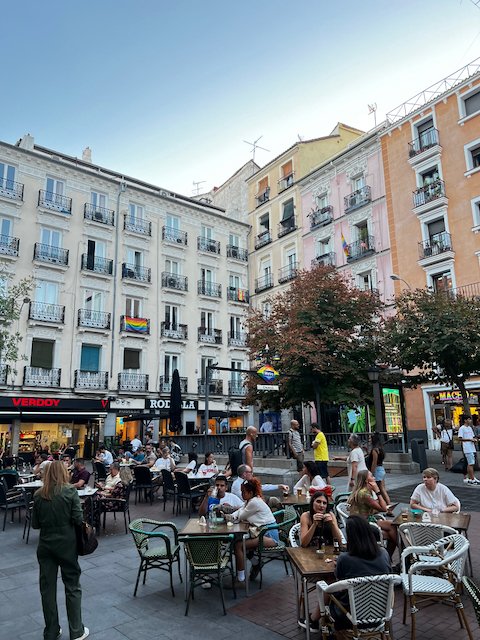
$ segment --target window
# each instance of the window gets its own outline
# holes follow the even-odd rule
[[[141,300],[137,298],[127,297],[126,300],[126,316],[130,317],[137,318],[141,317]]]
[[[330,248],[331,238],[329,237],[327,238],[319,239],[317,243],[317,257],[321,257],[325,256],[331,252]]]
[[[176,330],[178,326],[179,318],[179,307],[172,305],[165,305],[165,324],[169,329]]]
[[[179,356],[175,354],[165,354],[164,359],[164,376],[166,380],[171,380],[173,373],[174,369],[179,369]]]
[[[213,237],[213,230],[212,228],[208,226],[202,225],[201,228],[201,237],[205,239],[211,240]]]
[[[360,242],[367,242],[368,240],[369,233],[368,232],[368,225],[366,221],[361,223],[357,225],[355,225],[356,235],[356,239]]]
[[[296,251],[295,249],[291,249],[286,252],[286,264],[292,268],[296,267],[297,260]]]
[[[480,197],[476,197],[478,198],[474,198],[471,202],[472,212],[473,222],[473,226],[476,227],[480,226]]]
[[[64,182],[60,180],[53,178],[47,178],[46,183],[46,195],[45,200],[53,200],[53,195],[64,196]]]
[[[470,94],[467,97],[463,98],[463,113],[460,115],[463,117],[467,117],[472,115],[480,111],[480,90]]]
[[[357,285],[361,290],[365,291],[369,291],[373,290],[373,283],[372,272],[368,271],[358,275],[358,280]]]
[[[265,232],[269,230],[270,224],[269,213],[266,213],[259,218],[259,233],[261,233]]]
[[[318,209],[321,210],[327,207],[328,205],[328,196],[326,193],[316,197],[316,201]]]
[[[123,356],[123,370],[140,370],[140,356],[141,352],[140,350],[132,349],[125,348]]]
[[[102,241],[89,240],[87,242],[87,269],[94,270],[98,266],[99,269],[102,270],[104,266],[104,261],[106,250],[106,244]]]
[[[40,242],[45,245],[58,248],[61,247],[62,241],[61,243],[62,238],[60,232],[52,229],[42,228],[41,233]]]
[[[107,208],[107,195],[101,193],[95,192],[92,191],[91,196],[91,203],[94,208]]]
[[[144,207],[133,203],[130,203],[129,206],[127,222],[134,224],[138,220],[144,220]]]
[[[240,277],[237,275],[229,275],[229,285],[230,289],[239,289],[240,287],[241,282],[240,281]]]
[[[170,259],[166,259],[165,262],[165,271],[170,274],[175,275],[179,275],[180,271],[178,262]]]
[[[283,203],[282,208],[282,215],[281,224],[285,227],[290,227],[294,225],[294,199],[290,199]]]
[[[92,311],[103,311],[103,293],[98,291],[87,290],[85,293],[85,309]]]
[[[203,268],[201,268],[201,278],[202,282],[206,283],[211,284],[214,282],[214,275],[211,269]]]
[[[101,347],[96,345],[92,345],[82,344],[81,353],[80,370],[83,371],[98,372],[100,369],[100,359]]]
[[[419,179],[420,183],[419,186],[426,186],[430,185],[438,180],[439,180],[439,171],[437,166],[435,166],[419,174]]]
[[[281,178],[279,182],[279,189],[282,190],[286,189],[293,184],[293,164],[292,160],[288,161],[288,162],[281,166]]]
[[[180,218],[176,216],[169,214],[167,214],[166,219],[166,226],[170,229],[175,230],[179,230],[180,228]]]
[[[240,247],[240,245],[239,236],[231,233],[229,235],[229,245],[231,245],[233,247]]]
[[[267,301],[266,301],[262,303],[262,313],[263,317],[265,320],[269,320],[271,316],[271,312],[272,308],[271,306],[271,302]]]
[[[267,191],[268,187],[268,175],[258,182],[258,194],[260,195]]]
[[[445,221],[442,217],[441,219],[435,221],[427,224],[427,228],[428,236],[430,243],[437,241],[441,237],[442,237],[446,230],[445,225]]]
[[[211,335],[213,331],[214,325],[214,316],[212,312],[201,311],[201,328],[207,335]]]
[[[243,368],[243,363],[240,361],[232,360],[231,363],[231,368],[233,369],[231,372],[231,379],[232,383],[236,386],[240,386],[242,383],[242,374],[239,370]]]
[[[449,270],[444,272],[438,273],[431,276],[432,287],[435,292],[449,292],[452,288],[452,275]]]
[[[143,256],[142,252],[132,249],[127,249],[127,262],[129,265],[133,265],[135,269],[140,269],[143,265]]]
[[[479,168],[480,166],[480,140],[478,139],[465,146],[465,154],[467,171]]]
[[[0,235],[6,237],[10,237],[11,233],[11,220],[7,218],[0,218]]]
[[[361,190],[366,184],[365,177],[363,174],[353,178],[353,189],[354,191]]]
[[[38,367],[48,369],[52,369],[53,365],[54,341],[51,341],[34,338],[32,342],[31,359],[30,363],[32,367]]]
[[[263,260],[260,265],[260,274],[265,277],[269,277],[271,274],[272,270],[270,258],[266,260]]]
[[[230,319],[230,331],[231,337],[238,337],[241,333],[242,325],[242,321],[240,317],[236,316],[231,316]]]
[[[37,302],[49,304],[57,304],[58,294],[58,284],[56,283],[45,281],[38,281],[37,285],[35,289],[35,301]]]
[[[202,357],[201,360],[201,378],[204,382],[206,380],[207,376],[206,374],[207,366],[210,366],[214,364],[214,359],[210,357]],[[215,372],[211,370],[210,369],[210,374],[211,378],[215,376]]]
[[[8,190],[12,190],[14,186],[15,176],[15,167],[4,163],[0,162],[0,187]]]

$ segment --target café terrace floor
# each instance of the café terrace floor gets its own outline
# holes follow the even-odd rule
[[[211,640],[225,640],[233,637],[250,637],[256,640],[279,640],[283,638],[303,640],[305,632],[297,626],[293,577],[286,577],[282,562],[271,563],[265,568],[263,589],[259,592],[257,584],[252,585],[249,599],[241,592],[235,601],[231,593],[226,591],[227,616],[222,615],[219,593],[215,588],[208,590],[196,589],[188,617],[183,616],[185,607],[183,585],[175,578],[176,598],[171,597],[167,573],[151,570],[147,575],[147,584],[139,587],[137,598],[132,597],[139,561],[130,533],[125,536],[122,517],[115,522],[109,513],[106,534],[99,537],[99,547],[93,555],[79,559],[82,568],[83,610],[84,624],[90,628],[92,640],[116,639],[155,640],[201,637]],[[38,533],[32,530],[28,546],[22,539],[23,525],[16,522],[0,533],[0,640],[40,640],[43,636],[43,621],[38,584],[38,567],[35,554]],[[462,509],[472,514],[469,535],[472,551],[474,577],[480,584],[480,560],[478,551],[480,540],[480,487],[463,486],[462,476],[442,472],[441,465],[437,465],[443,481],[450,486],[462,502]],[[447,606],[433,605],[417,613],[417,638],[424,640],[448,640],[468,637],[460,628],[454,610]],[[158,500],[152,505],[142,503],[135,505],[131,500],[131,519],[142,516],[174,521],[180,530],[187,518],[186,514],[172,518],[171,505],[163,512],[162,502]],[[386,478],[392,500],[406,502],[421,476],[390,475]],[[394,640],[405,640],[410,637],[410,626],[401,623],[403,597],[401,593],[397,591],[394,622]],[[63,586],[59,578],[58,597],[63,637],[68,639],[68,627],[65,612]],[[468,599],[463,597],[474,638],[480,638],[480,630]],[[343,491],[345,482],[344,478],[336,480],[337,491]]]

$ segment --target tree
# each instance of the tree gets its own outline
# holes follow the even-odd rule
[[[32,278],[25,278],[14,284],[7,284],[7,275],[0,269],[0,364],[9,366],[14,374],[16,373],[16,363],[25,356],[19,356],[20,346],[23,338],[18,329],[18,322],[23,305],[30,301],[29,297],[33,284]]]
[[[286,292],[271,297],[271,313],[266,319],[260,310],[252,310],[247,321],[249,347],[251,359],[261,360],[265,358],[264,350],[267,343],[270,354],[274,354],[278,359],[271,363],[281,372],[279,393],[271,392],[259,393],[255,389],[258,379],[250,378],[247,402],[258,400],[261,405],[278,408],[294,407],[301,403],[314,402],[319,417],[321,403],[337,403],[362,402],[372,394],[366,371],[375,362],[376,338],[379,327],[380,302],[376,294],[358,289],[332,268],[319,265],[310,271],[301,272]]]
[[[447,292],[433,292],[419,289],[403,293],[397,300],[397,314],[386,322],[384,344],[384,361],[407,372],[409,383],[413,386],[426,382],[445,383],[458,388],[461,392],[465,415],[471,415],[465,383],[466,379],[480,371],[480,299],[468,299],[461,295],[453,295]]]

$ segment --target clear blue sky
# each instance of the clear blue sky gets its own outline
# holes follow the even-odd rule
[[[0,112],[0,139],[12,143],[29,131],[38,144],[79,157],[86,146],[93,148],[93,162],[189,195],[193,193],[193,181],[205,180],[205,190],[220,184],[250,157],[245,140],[252,141],[263,135],[260,144],[271,152],[257,152],[256,160],[263,165],[298,139],[327,135],[338,120],[365,130],[374,126],[366,104],[378,103],[378,122],[392,108],[480,55],[480,9],[469,0],[336,0],[244,0],[240,3],[229,0],[83,0],[19,0],[3,4],[0,14],[2,61]]]

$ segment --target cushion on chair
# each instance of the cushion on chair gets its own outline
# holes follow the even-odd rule
[[[453,584],[446,579],[433,576],[430,576],[419,574],[411,576],[412,582],[412,589],[415,594],[425,593],[444,594],[450,594],[455,592],[455,588]],[[405,593],[409,593],[409,574],[402,574],[402,583]]]

